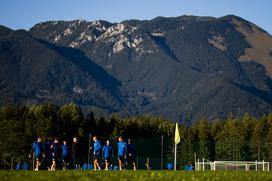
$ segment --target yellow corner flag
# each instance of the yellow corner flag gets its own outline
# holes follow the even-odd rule
[[[178,124],[176,122],[175,133],[175,144],[178,144],[180,141],[180,136],[178,128]]]

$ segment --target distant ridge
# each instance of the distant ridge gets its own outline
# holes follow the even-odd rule
[[[252,23],[234,15],[228,15],[220,18],[193,16],[159,17],[149,20],[126,20],[120,23],[112,23],[104,21],[95,21],[89,22],[81,19],[72,21],[50,21],[37,24],[28,31],[21,30],[15,31],[0,25],[0,104],[16,103],[21,104],[33,104],[51,101],[60,105],[71,102],[79,104],[86,111],[92,110],[104,115],[114,113],[126,116],[146,114],[164,117],[176,121],[180,121],[189,124],[200,118],[207,118],[211,120],[219,118],[225,118],[230,114],[238,117],[247,112],[257,117],[272,111],[272,36]]]

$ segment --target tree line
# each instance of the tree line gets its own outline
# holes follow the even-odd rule
[[[31,149],[31,145],[39,135],[44,141],[48,139],[52,140],[56,137],[60,140],[65,140],[69,143],[75,135],[79,141],[79,153],[81,153],[83,157],[87,157],[89,137],[90,134],[109,139],[115,141],[119,135],[128,138],[133,138],[158,137],[162,134],[168,136],[173,136],[174,127],[173,123],[162,118],[156,118],[147,116],[143,116],[126,118],[122,118],[117,115],[112,115],[109,117],[97,116],[91,111],[87,115],[83,115],[81,108],[77,105],[73,103],[59,107],[51,103],[44,104],[29,106],[20,106],[8,105],[0,108],[0,157],[7,153],[21,160],[25,160]]]
[[[183,125],[180,126],[183,141],[179,147],[179,161],[184,163],[193,161],[195,156],[200,159],[205,158],[212,161],[216,160],[237,161],[254,161],[256,160],[261,161],[263,160],[271,162],[272,160],[272,114],[265,115],[261,118],[257,119],[246,113],[242,118],[235,118],[230,115],[226,120],[218,120],[210,122],[206,119],[202,119],[198,121],[191,126],[187,127]]]
[[[172,158],[172,151],[174,131],[175,127],[174,123],[161,117],[147,116],[141,116],[122,118],[114,114],[108,117],[96,116],[94,112],[90,111],[87,115],[83,115],[81,108],[77,105],[73,103],[60,107],[51,103],[29,106],[19,106],[9,105],[0,107],[0,157],[7,153],[12,155],[16,158],[22,160],[26,160],[30,151],[32,142],[40,135],[44,140],[48,138],[53,139],[57,137],[61,140],[66,140],[69,142],[75,135],[79,140],[79,152],[84,158],[87,155],[89,134],[95,135],[115,141],[117,137],[121,135],[125,137],[134,139],[159,137],[164,136],[165,140],[164,148],[166,156],[170,161]],[[179,129],[181,137],[181,142],[178,146],[178,162],[184,164],[194,161],[195,155],[200,158],[205,158],[211,160],[261,160],[272,161],[272,114],[265,115],[261,118],[257,119],[246,113],[242,118],[235,118],[230,115],[227,119],[210,121],[204,118],[197,121],[191,125],[179,125]]]

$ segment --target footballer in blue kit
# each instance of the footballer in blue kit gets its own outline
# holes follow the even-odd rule
[[[99,169],[100,171],[99,158],[100,160],[101,154],[101,149],[102,147],[100,142],[98,141],[96,136],[94,136],[93,139],[93,156],[94,164],[93,162],[94,166],[94,170],[95,170]]]
[[[119,141],[117,147],[118,145],[118,158],[119,168],[121,171],[124,163],[125,163],[127,151],[127,143],[123,141],[123,138],[121,137],[119,137]]]
[[[55,138],[53,144],[51,145],[52,151],[52,160],[51,171],[55,171],[56,170],[56,166],[59,155],[59,147],[58,138]]]
[[[133,144],[131,139],[128,139],[127,150],[127,165],[130,164],[134,165],[133,166],[133,170],[136,170],[136,163],[135,159],[136,155],[136,149],[134,144]]]
[[[52,144],[49,138],[44,144],[45,158],[45,164],[48,170],[51,170],[52,152],[52,146],[51,146]]]
[[[35,171],[38,171],[41,165],[42,158],[43,144],[41,141],[42,141],[41,138],[42,137],[38,137],[37,141],[32,144],[32,152],[34,152],[35,160],[36,160],[36,164]],[[31,157],[31,154],[28,156]]]
[[[63,170],[66,170],[68,168],[69,162],[69,148],[66,141],[64,139],[63,143],[62,147],[61,145],[62,153],[63,168]]]
[[[113,149],[111,144],[110,146],[110,142],[108,139],[106,142],[106,145],[103,146],[102,153],[103,156],[105,161],[105,170],[108,170],[109,168],[109,164],[110,166],[113,155]]]

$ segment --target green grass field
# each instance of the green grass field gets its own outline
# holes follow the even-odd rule
[[[32,171],[0,171],[0,180],[2,181],[11,180],[28,181],[45,180],[43,181],[52,180],[60,181],[65,180],[76,180],[80,181],[95,180],[103,180],[107,181],[118,180],[169,180],[173,181],[176,180],[178,181],[195,180],[195,181],[200,180],[210,181],[215,180],[222,181],[237,180],[241,181],[248,180],[256,180],[265,181],[272,180],[272,173],[268,172],[242,171],[201,171],[197,172],[175,171],[57,171],[53,172],[43,171],[36,172]]]

